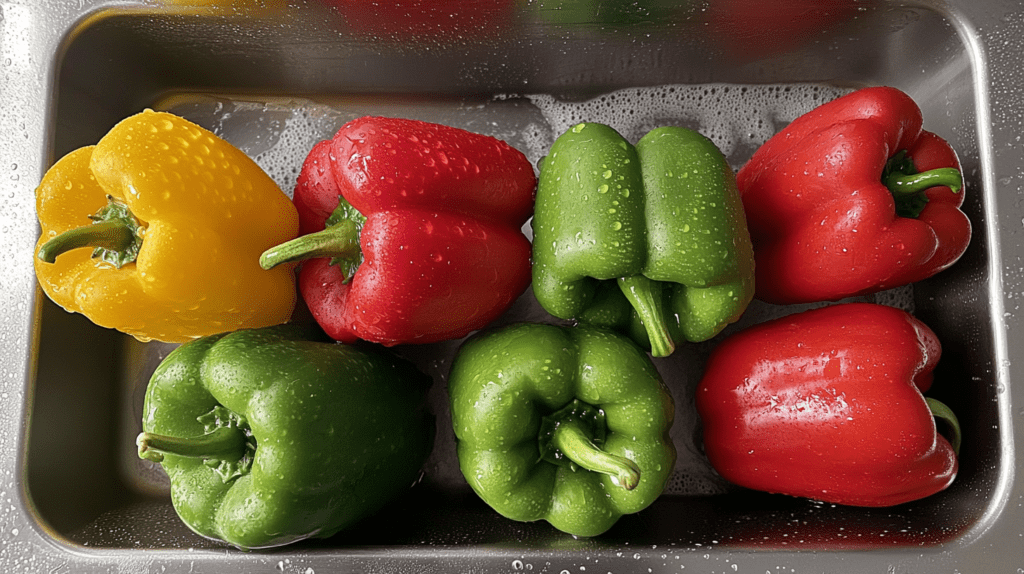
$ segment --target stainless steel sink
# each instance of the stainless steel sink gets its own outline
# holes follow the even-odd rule
[[[594,11],[584,2],[464,3],[474,16],[452,31],[367,30],[316,0],[202,1],[0,0],[0,187],[4,251],[0,263],[0,570],[7,572],[601,572],[1021,572],[1024,568],[1024,482],[1015,473],[1024,455],[1023,319],[1019,306],[1024,293],[1024,71],[1024,5],[993,0],[906,3],[882,0],[789,1],[767,9],[750,0],[709,0],[667,8],[662,3],[624,2],[615,10]],[[851,508],[744,491],[721,482],[703,458],[692,394],[711,343],[687,346],[658,364],[678,402],[675,440],[681,456],[667,493],[647,510],[624,518],[604,536],[579,540],[540,524],[507,522],[478,500],[457,471],[443,379],[457,342],[400,349],[436,380],[431,395],[440,431],[422,483],[357,529],[261,554],[237,552],[194,535],[173,514],[163,473],[134,454],[145,383],[171,345],[138,342],[55,307],[37,288],[31,264],[36,239],[34,189],[45,170],[64,153],[94,142],[116,122],[147,107],[175,112],[215,131],[250,154],[289,192],[306,151],[349,119],[368,113],[412,117],[454,125],[506,139],[536,162],[559,132],[582,118],[612,123],[634,139],[653,126],[671,123],[697,128],[717,141],[737,169],[763,140],[803,111],[852,88],[887,84],[907,91],[923,108],[926,128],[950,140],[962,160],[975,239],[956,266],[928,281],[870,298],[911,310],[938,333],[944,348],[934,393],[957,411],[965,431],[959,476],[949,490],[921,501],[886,509]],[[527,292],[502,321],[546,319]],[[737,328],[792,310],[755,302]]]

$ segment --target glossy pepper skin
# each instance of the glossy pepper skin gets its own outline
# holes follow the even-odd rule
[[[971,237],[971,222],[960,209],[964,199],[959,161],[952,147],[937,135],[922,130],[922,114],[914,100],[895,88],[875,87],[858,90],[823,105],[798,118],[766,142],[738,172],[737,179],[748,218],[757,264],[757,298],[783,304],[834,300],[866,294],[923,280],[951,266],[965,252]]]
[[[302,264],[298,288],[315,318],[330,336],[345,343],[361,339],[389,346],[402,343],[426,343],[458,338],[486,325],[506,310],[530,283],[530,244],[521,229],[532,213],[536,179],[532,166],[522,153],[498,139],[446,126],[407,119],[366,117],[345,124],[332,139],[317,144],[306,158],[292,199],[299,212],[302,237],[264,253],[263,266],[313,257]]]
[[[954,415],[942,404],[922,396],[930,387],[942,347],[932,330],[902,310],[868,303],[850,303],[811,310],[763,323],[728,337],[713,351],[696,393],[696,405],[703,424],[706,454],[716,470],[729,481],[748,488],[847,505],[876,507],[896,505],[926,497],[947,488],[957,475],[959,434]],[[954,428],[952,443],[937,432],[934,416],[940,416]]]
[[[326,538],[378,510],[413,485],[432,446],[434,422],[425,405],[429,379],[379,347],[338,345],[313,328],[290,324],[205,337],[177,348],[158,366],[146,391],[139,456],[161,463],[170,478],[172,502],[180,518],[196,533],[246,549],[280,546],[311,537]]]
[[[268,247],[297,236],[298,218],[295,208],[275,183],[244,153],[208,131],[172,114],[146,111],[121,121],[94,146],[80,148],[63,157],[46,173],[36,192],[38,216],[42,230],[37,246],[36,275],[45,293],[65,310],[82,313],[98,325],[123,331],[141,340],[180,342],[233,329],[280,324],[290,319],[296,300],[294,275],[288,266],[269,272],[259,267],[259,255]]]
[[[677,454],[668,433],[674,417],[673,400],[647,355],[626,338],[613,332],[587,326],[573,328],[542,324],[521,323],[471,337],[460,349],[452,365],[448,383],[460,470],[476,493],[499,514],[516,521],[546,520],[557,529],[578,536],[596,536],[610,529],[622,515],[645,509],[663,492]]]
[[[655,356],[669,356],[678,340],[701,341],[711,338],[743,313],[754,294],[753,250],[732,170],[717,147],[705,137],[686,128],[666,127],[650,131],[634,147],[611,127],[595,123],[579,123],[558,138],[542,161],[533,224],[533,290],[539,302],[551,315],[626,330],[631,323],[643,327],[635,330]]]

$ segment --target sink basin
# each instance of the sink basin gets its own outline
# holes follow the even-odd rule
[[[336,10],[319,1],[187,2],[82,0],[77,3],[0,1],[0,61],[3,65],[0,147],[9,175],[3,178],[3,320],[0,324],[0,488],[0,561],[5,571],[232,572],[721,572],[1020,571],[1024,566],[1024,484],[1014,475],[1022,456],[1021,344],[1016,341],[1021,278],[1024,165],[1019,129],[1023,11],[993,0],[922,2],[788,0],[773,14],[760,15],[749,0],[713,0],[670,8],[654,3],[627,3],[615,10],[595,10],[586,2],[464,3],[461,20],[429,9],[416,18]],[[936,331],[944,347],[932,395],[954,408],[965,433],[958,476],[948,491],[893,508],[853,508],[743,490],[720,479],[704,458],[693,396],[705,359],[721,336],[796,309],[754,302],[740,322],[712,341],[682,346],[673,357],[655,360],[675,398],[678,460],[667,491],[656,503],[596,538],[573,538],[542,523],[517,523],[501,518],[475,496],[457,469],[444,380],[458,341],[397,349],[435,379],[430,401],[439,423],[436,445],[419,483],[400,499],[348,532],[267,552],[241,553],[192,533],[173,513],[163,470],[135,455],[144,390],[153,369],[175,345],[140,342],[57,308],[36,287],[31,260],[37,232],[33,193],[41,175],[59,156],[98,140],[116,121],[147,108],[170,111],[211,129],[249,154],[290,194],[306,151],[350,119],[364,115],[402,116],[453,125],[507,140],[536,164],[556,136],[579,120],[608,122],[633,141],[657,125],[685,125],[710,136],[737,170],[768,137],[805,111],[858,87],[890,85],[909,93],[922,107],[926,128],[949,140],[961,159],[974,241],[957,265],[924,282],[860,299],[906,308]],[[501,321],[548,320],[528,290]]]

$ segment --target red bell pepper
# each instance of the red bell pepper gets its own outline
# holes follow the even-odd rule
[[[332,139],[318,143],[306,157],[293,194],[303,236],[265,252],[260,262],[266,269],[283,262],[312,258],[301,265],[298,287],[311,313],[328,335],[344,343],[361,339],[386,345],[434,342],[462,337],[499,317],[530,284],[530,243],[521,230],[531,214],[537,178],[532,166],[522,153],[496,138],[441,125],[406,119],[366,117],[345,124]]]
[[[726,338],[712,353],[696,394],[696,405],[703,424],[705,451],[713,467],[727,480],[752,489],[856,506],[889,506],[919,499],[943,490],[952,482],[958,469],[959,427],[952,412],[939,402],[921,395],[932,385],[933,370],[940,358],[941,346],[933,331],[903,310],[869,303],[848,303],[811,310],[759,324]],[[953,430],[951,441],[938,434],[933,416],[940,416]]]
[[[858,90],[825,104],[800,117],[762,145],[736,175],[755,251],[757,298],[772,303],[795,303],[833,300],[870,293],[919,281],[949,267],[965,252],[971,236],[971,223],[960,209],[963,201],[961,168],[955,152],[941,137],[923,130],[921,110],[909,96],[895,88],[877,87]]]

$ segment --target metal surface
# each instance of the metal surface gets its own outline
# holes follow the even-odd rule
[[[175,2],[0,0],[0,240],[0,466],[0,572],[589,572],[1021,572],[1024,568],[1024,480],[1015,472],[1024,456],[1024,349],[1020,303],[1024,291],[1024,5],[993,0],[906,3],[885,1],[787,2],[799,7],[799,25],[743,27],[744,19],[716,20],[714,15],[758,2],[712,0],[664,15],[632,3],[614,24],[586,12],[525,1],[498,35],[467,30],[427,37],[361,34],[320,2]],[[960,473],[951,489],[926,500],[889,509],[856,509],[739,491],[720,482],[699,455],[699,430],[690,397],[710,344],[690,346],[659,364],[679,404],[675,439],[682,453],[670,491],[649,508],[596,539],[574,539],[541,524],[517,524],[500,518],[476,498],[458,474],[446,418],[443,377],[456,342],[402,350],[436,380],[432,398],[439,421],[438,443],[421,485],[354,531],[265,553],[239,553],[193,535],[174,515],[160,470],[137,460],[133,451],[141,392],[153,368],[172,346],[136,342],[57,309],[38,292],[31,264],[37,232],[33,190],[52,161],[77,147],[93,143],[118,120],[148,107],[171,110],[215,130],[254,157],[288,190],[307,148],[351,117],[375,112],[444,122],[507,139],[537,161],[558,131],[576,119],[603,119],[635,134],[661,123],[684,123],[708,133],[738,167],[761,141],[801,111],[853,87],[882,84],[900,87],[922,104],[926,127],[951,141],[963,163],[975,240],[960,262],[936,278],[878,299],[910,309],[938,333],[945,347],[935,393],[956,410],[966,430]],[[504,320],[544,319],[527,293]],[[743,324],[788,311],[755,303]]]

